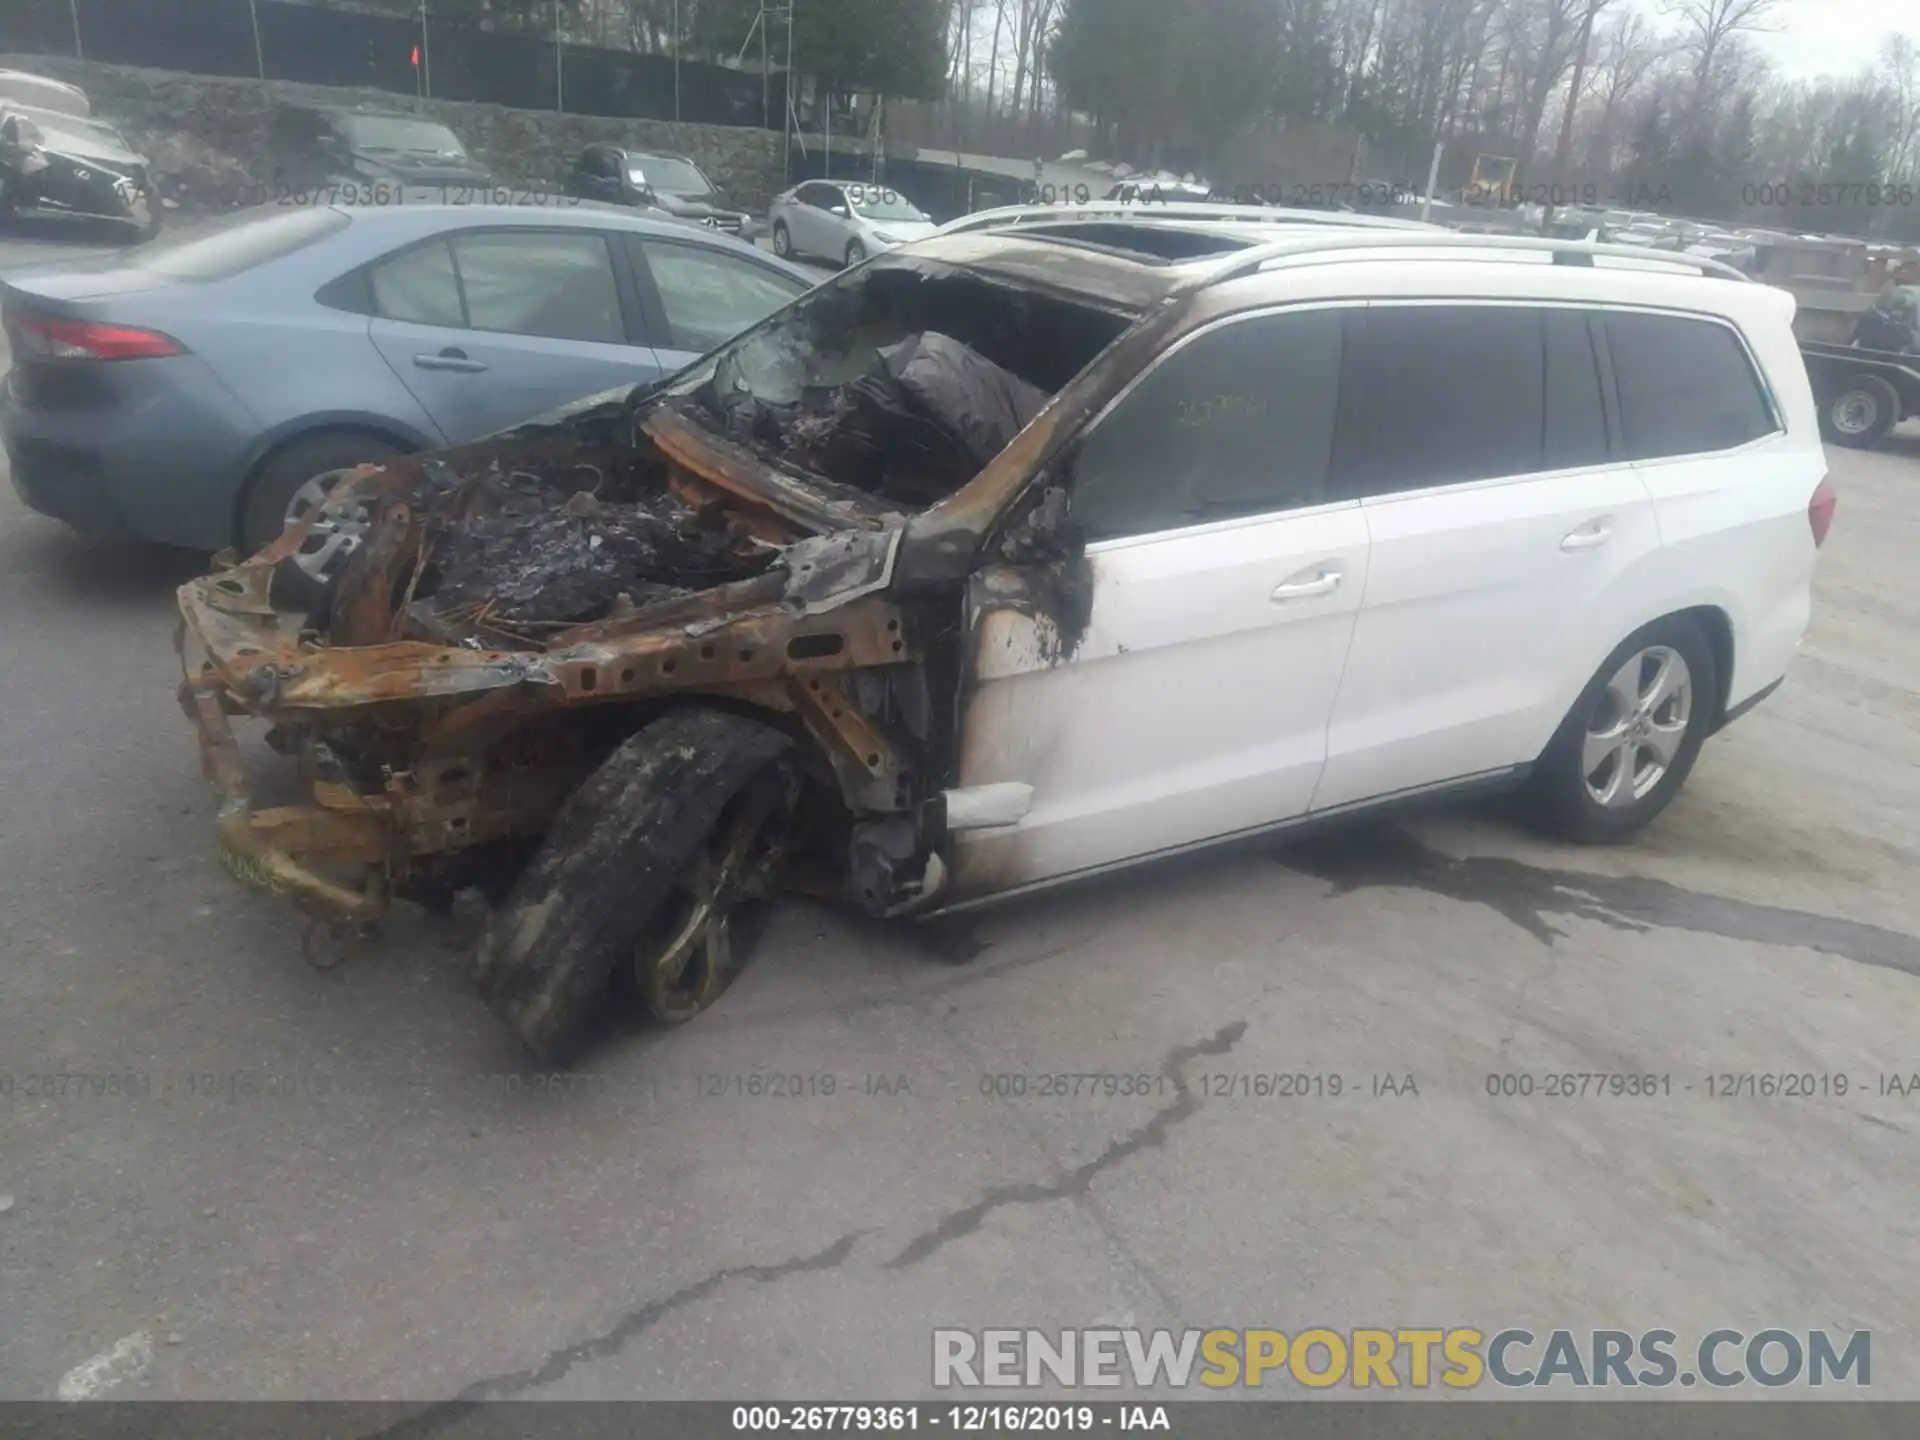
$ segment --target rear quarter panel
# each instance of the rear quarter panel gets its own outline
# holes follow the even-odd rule
[[[1745,340],[1785,430],[1740,449],[1708,456],[1638,462],[1654,503],[1663,541],[1642,587],[1644,619],[1695,605],[1714,605],[1727,613],[1733,634],[1735,664],[1725,692],[1730,708],[1784,675],[1809,620],[1816,548],[1807,516],[1808,502],[1828,470],[1807,373],[1791,330],[1792,297],[1758,286],[1741,313],[1730,317]]]

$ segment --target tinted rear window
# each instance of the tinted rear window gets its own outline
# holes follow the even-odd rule
[[[1707,321],[1661,315],[1612,313],[1605,320],[1628,458],[1640,460],[1721,450],[1738,446],[1772,432],[1776,427],[1767,400],[1742,345],[1728,327]]]
[[[347,213],[327,207],[299,208],[274,207],[270,210],[244,211],[148,244],[132,254],[140,268],[180,281],[210,281],[223,279],[292,253],[347,228],[352,219]]]
[[[1334,459],[1336,495],[1358,497],[1535,472],[1544,468],[1544,335],[1541,311],[1514,306],[1385,306],[1351,313],[1341,383],[1341,418]]]

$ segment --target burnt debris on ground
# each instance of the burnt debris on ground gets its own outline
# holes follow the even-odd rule
[[[429,462],[418,502],[423,510],[419,575],[412,577],[407,619],[427,634],[443,640],[468,627],[526,634],[576,625],[761,573],[775,561],[778,551],[747,536],[717,504],[695,510],[667,494],[651,476],[582,463],[543,473],[502,469],[496,462],[479,474],[461,475],[443,462]]]

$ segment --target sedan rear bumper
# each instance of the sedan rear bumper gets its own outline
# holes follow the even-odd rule
[[[85,533],[214,551],[231,545],[247,454],[259,428],[219,380],[191,355],[163,359],[16,365],[0,390],[0,430],[16,491],[27,506]]]

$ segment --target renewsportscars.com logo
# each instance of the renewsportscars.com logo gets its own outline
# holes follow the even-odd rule
[[[1278,1386],[1376,1388],[1572,1387],[1694,1387],[1871,1385],[1871,1332],[1715,1329],[1688,1345],[1673,1331],[1554,1330],[1541,1336],[1520,1327],[1494,1331],[1460,1328],[1387,1328],[1279,1330],[999,1329],[937,1329],[933,1337],[933,1384],[939,1388],[1137,1387],[1213,1388]]]

